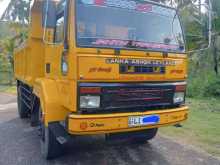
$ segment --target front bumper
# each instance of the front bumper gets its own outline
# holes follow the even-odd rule
[[[152,128],[156,128],[169,125],[173,125],[181,122],[187,119],[188,115],[188,106],[184,106],[179,108],[154,111],[141,112],[129,113],[106,114],[96,115],[79,115],[73,114],[69,115],[68,120],[68,132],[71,134],[76,135],[103,134],[110,133],[125,132],[142,130]],[[145,126],[141,127],[129,127],[128,124],[128,116],[133,116],[156,115],[155,114],[160,116],[160,120],[158,124]]]

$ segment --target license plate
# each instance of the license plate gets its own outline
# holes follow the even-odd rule
[[[148,116],[132,116],[128,118],[128,126],[131,127],[145,126],[149,125],[153,125],[159,123],[160,119],[161,118],[157,115],[152,115]]]

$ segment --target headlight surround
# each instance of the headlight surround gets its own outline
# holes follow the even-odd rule
[[[100,107],[100,96],[80,96],[80,108],[85,108],[89,109],[98,108]]]
[[[185,99],[185,92],[175,92],[173,100],[174,104],[180,104],[184,103]]]

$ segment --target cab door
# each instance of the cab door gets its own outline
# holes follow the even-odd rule
[[[62,60],[64,52],[64,43],[65,23],[65,6],[66,1],[62,1],[56,5],[54,11],[55,9],[55,15],[54,13],[55,19],[54,25],[51,29],[51,27],[45,29],[45,32],[44,41],[46,41],[45,46],[45,76],[46,78],[55,79],[61,79],[63,75],[63,73],[67,67],[68,66],[64,67],[62,65]],[[47,20],[50,21],[50,19],[54,19],[48,17]]]

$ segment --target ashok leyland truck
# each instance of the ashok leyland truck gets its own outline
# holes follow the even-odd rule
[[[77,136],[105,134],[107,139],[118,137],[125,137],[136,141],[143,142],[153,139],[157,133],[158,128],[177,124],[187,119],[188,115],[188,108],[185,104],[186,83],[187,75],[187,55],[185,49],[185,43],[183,31],[178,14],[175,9],[151,1],[135,0],[35,0],[32,5],[28,39],[14,54],[15,77],[17,81],[18,111],[20,118],[30,118],[31,126],[40,126],[42,154],[48,159],[56,157],[63,153],[70,138]]]

